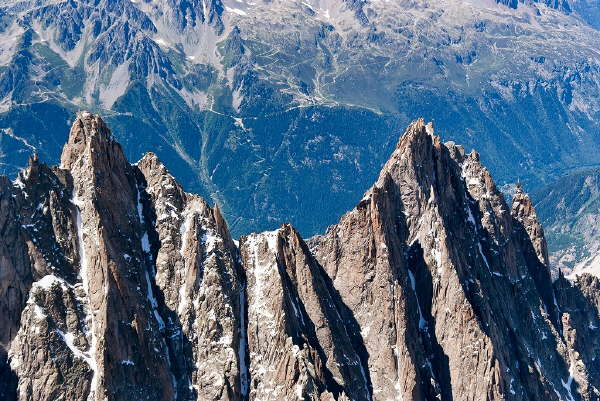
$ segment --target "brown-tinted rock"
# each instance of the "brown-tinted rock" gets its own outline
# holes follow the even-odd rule
[[[164,400],[453,400],[600,400],[597,330],[599,326],[599,279],[586,274],[567,280],[561,275],[553,282],[549,274],[544,234],[528,195],[518,190],[510,209],[476,151],[466,154],[461,146],[442,142],[421,119],[409,125],[375,184],[358,204],[323,235],[311,238],[307,245],[289,224],[275,231],[242,237],[238,248],[218,207],[184,191],[153,153],[131,166],[101,118],[84,112],[75,121],[58,167],[50,168],[34,157],[14,182],[0,176],[0,398],[11,400],[116,400],[141,399]]]
[[[156,247],[152,251],[147,244],[150,259],[155,260],[156,273],[156,284],[164,301],[164,307],[158,309],[164,320],[166,336],[177,373],[175,378],[180,396],[187,393],[199,399],[241,399],[247,392],[247,374],[244,348],[245,337],[244,316],[244,281],[237,248],[231,238],[218,207],[211,208],[201,197],[185,193],[180,186],[153,154],[148,154],[137,163],[144,182],[142,192],[146,193],[148,209],[145,219],[152,222],[148,227]]]
[[[569,381],[569,357],[553,299],[553,290],[547,269],[538,259],[530,240],[520,222],[511,216],[508,208],[488,173],[481,165],[477,152],[466,156],[461,148],[453,144],[443,144],[433,133],[432,127],[418,120],[408,128],[374,186],[366,194],[363,200],[324,235],[311,241],[311,248],[332,278],[336,287],[358,322],[368,355],[368,364],[375,400],[398,399],[443,399],[466,400],[513,399],[567,399],[576,386],[576,379]],[[399,383],[392,388],[389,381]]]
[[[531,200],[527,194],[523,191],[521,186],[517,185],[515,194],[513,198],[511,214],[520,222],[523,224],[529,236],[540,261],[547,266],[549,265],[548,251],[543,229],[535,211]]]
[[[251,235],[242,239],[241,251],[248,282],[247,292],[248,302],[248,342],[250,378],[250,400],[275,399],[296,399],[317,400],[338,397],[343,393],[356,400],[369,400],[368,378],[359,355],[353,344],[348,332],[353,326],[342,318],[340,300],[322,268],[311,255],[306,245],[295,230],[288,224],[275,231]]]

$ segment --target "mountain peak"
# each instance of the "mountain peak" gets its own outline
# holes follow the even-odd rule
[[[132,398],[171,400],[197,399],[232,400],[282,399],[380,401],[389,399],[520,400],[594,399],[596,346],[588,341],[600,325],[596,298],[598,282],[582,278],[573,283],[560,279],[553,283],[542,261],[546,258],[544,237],[530,199],[522,190],[514,197],[512,213],[475,151],[466,157],[462,146],[441,142],[422,118],[410,124],[368,196],[308,247],[294,227],[286,224],[274,231],[242,237],[238,246],[232,239],[218,206],[210,207],[200,196],[186,193],[152,152],[132,166],[100,117],[81,113],[75,121],[63,153],[63,169],[49,168],[33,157],[23,185],[11,185],[0,176],[0,259],[4,273],[0,289],[0,342],[0,386],[10,357],[15,392],[42,394],[40,401],[55,399],[57,394],[68,394],[66,400],[126,401]]]
[[[63,148],[61,159],[61,168],[66,169],[70,169],[75,162],[83,156],[86,152],[93,153],[94,151],[107,152],[111,148],[117,148],[120,152],[120,146],[114,140],[112,133],[99,115],[95,115],[86,111],[78,113],[76,118],[72,125],[67,143]]]

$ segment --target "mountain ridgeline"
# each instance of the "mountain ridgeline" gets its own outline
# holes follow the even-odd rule
[[[374,184],[353,208],[323,234],[304,240],[291,225],[233,240],[219,208],[184,190],[153,153],[130,165],[109,129],[98,116],[81,112],[74,122],[59,166],[49,167],[33,155],[14,181],[0,176],[0,400],[252,400],[345,400],[368,401],[401,400],[529,400],[600,400],[599,280],[585,273],[569,281],[561,274],[551,280],[544,234],[528,196],[520,188],[509,206],[475,151],[467,154],[462,147],[435,137],[432,126],[419,119],[408,126]]]

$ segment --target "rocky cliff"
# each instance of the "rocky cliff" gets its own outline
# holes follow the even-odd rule
[[[377,180],[359,203],[324,234],[305,241],[291,225],[233,240],[219,208],[183,190],[153,153],[132,165],[100,117],[80,112],[63,149],[60,166],[48,167],[34,155],[15,181],[0,178],[0,398],[10,400],[367,400],[600,400],[597,329],[600,325],[597,278],[584,274],[571,281],[560,275],[552,281],[543,231],[529,197],[520,189],[509,206],[475,151],[467,154],[461,146],[442,142],[422,120],[414,121],[404,133]]]

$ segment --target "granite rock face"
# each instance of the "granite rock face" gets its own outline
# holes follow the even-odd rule
[[[309,400],[338,399],[344,395],[354,400],[370,400],[370,394],[366,371],[361,360],[359,350],[354,347],[351,328],[343,317],[343,305],[328,276],[311,254],[307,246],[296,231],[289,225],[285,225],[278,230],[244,237],[240,245],[248,282],[247,292],[248,306],[248,349],[250,360],[250,400],[274,399],[304,399]]]
[[[350,208],[371,184],[397,142],[398,135],[416,115],[437,121],[444,130],[444,137],[479,150],[499,187],[508,188],[519,176],[530,191],[582,167],[600,165],[600,47],[600,2],[596,0],[413,0],[409,1],[339,0],[1,0],[0,5],[0,173],[14,179],[34,151],[47,163],[58,164],[65,139],[64,125],[71,125],[75,110],[92,109],[106,116],[130,160],[137,160],[152,149],[185,188],[220,206],[234,236],[277,228],[282,221],[290,221],[304,235],[320,234]]]
[[[240,324],[240,296],[243,286],[239,257],[218,210],[211,208],[200,198],[184,193],[158,161],[149,154],[136,166],[129,164],[108,129],[99,117],[84,113],[75,120],[59,166],[51,169],[34,159],[12,187],[6,183],[2,206],[3,223],[2,260],[3,306],[3,348],[9,350],[10,365],[18,382],[17,391],[19,399],[56,399],[59,393],[74,399],[102,400],[132,399],[241,399],[242,387],[238,349],[243,328]]]
[[[101,118],[81,112],[75,121],[58,167],[47,167],[35,155],[14,182],[0,176],[0,397],[9,400],[106,400],[424,400],[600,400],[597,331],[600,326],[598,279],[585,273],[570,281],[561,274],[551,279],[544,233],[529,197],[520,188],[509,206],[475,152],[441,140],[422,119],[410,124],[378,178],[359,203],[324,234],[305,241],[291,225],[233,240],[218,205],[213,207],[197,195],[186,193],[155,155],[150,153],[131,165]]]

